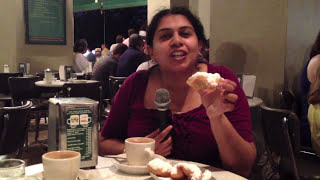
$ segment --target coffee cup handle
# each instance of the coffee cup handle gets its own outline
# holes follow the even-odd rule
[[[91,121],[91,117],[88,117],[88,123],[92,122]]]
[[[70,123],[70,119],[67,119],[67,124],[69,124],[70,126],[71,121]]]
[[[155,154],[153,150],[150,149],[152,148],[145,148],[145,151],[147,155],[149,160],[151,160],[155,158]]]

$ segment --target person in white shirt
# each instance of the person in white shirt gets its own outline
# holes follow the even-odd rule
[[[88,70],[89,66],[89,62],[85,56],[83,54],[87,51],[87,47],[88,45],[86,40],[85,39],[81,39],[77,41],[76,42],[73,48],[74,53],[73,62],[73,70],[77,73],[86,72]]]

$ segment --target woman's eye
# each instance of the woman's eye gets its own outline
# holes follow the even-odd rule
[[[170,38],[172,36],[169,34],[164,34],[160,36],[161,41],[162,40],[166,40]]]
[[[188,32],[182,32],[179,34],[183,37],[189,37],[191,34]]]

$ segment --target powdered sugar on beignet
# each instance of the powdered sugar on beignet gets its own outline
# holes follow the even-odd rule
[[[172,179],[179,179],[183,178],[184,177],[188,177],[189,180],[201,180],[202,174],[202,173],[199,167],[193,164],[183,163],[176,163],[178,164],[174,165],[171,171],[171,175],[170,175]],[[183,174],[183,176],[181,178],[181,171]]]
[[[165,177],[170,177],[170,173],[172,168],[172,165],[169,163],[158,158],[156,158],[152,160],[148,163],[147,167],[150,172],[158,176]]]
[[[204,89],[211,89],[217,87],[220,80],[223,80],[219,73],[213,73],[215,74],[204,72],[198,72],[194,74],[185,82],[190,86],[197,90]]]

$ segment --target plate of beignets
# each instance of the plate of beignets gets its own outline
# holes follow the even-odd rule
[[[158,158],[154,159],[148,163],[147,168],[153,178],[157,180],[181,180],[185,179],[198,180],[209,180],[213,179],[212,174],[212,172],[203,168],[197,167],[196,163],[186,162],[179,162],[172,160],[167,160],[157,159]]]

